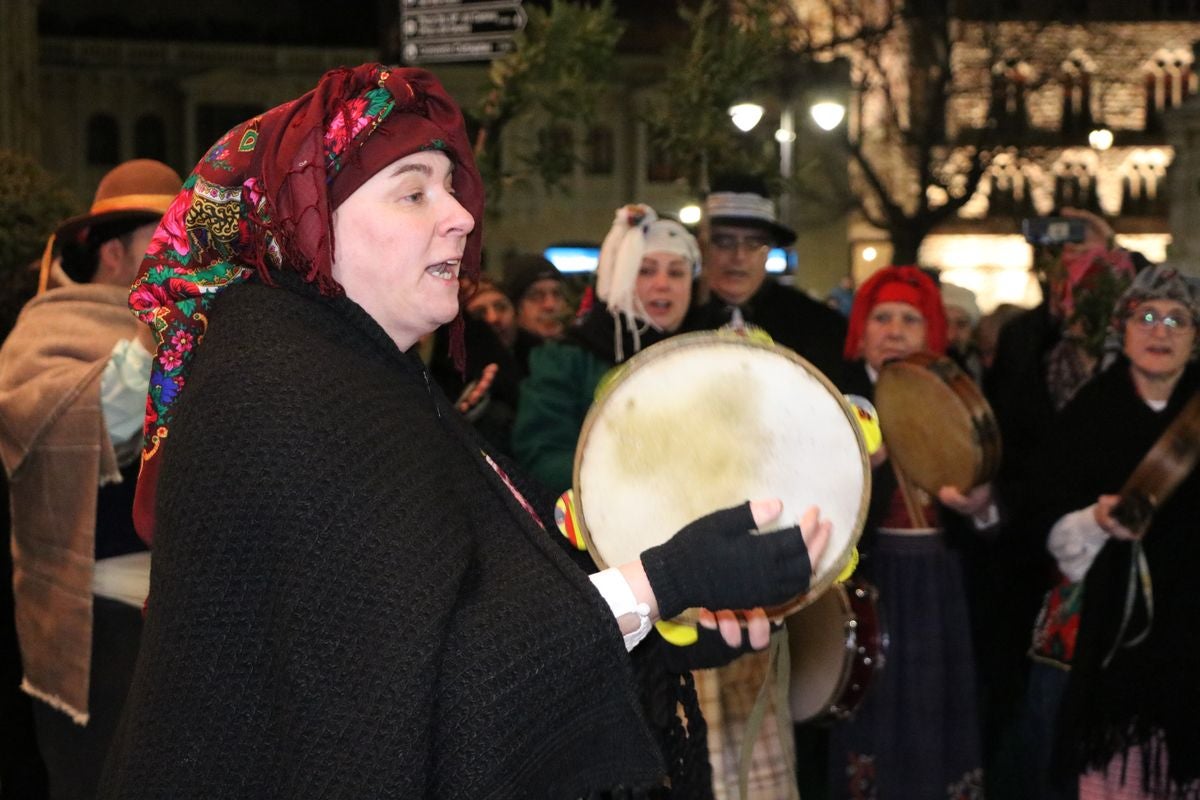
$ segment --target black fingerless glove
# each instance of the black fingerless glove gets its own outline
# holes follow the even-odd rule
[[[700,607],[716,610],[778,605],[807,590],[812,570],[805,543],[797,526],[763,535],[749,533],[756,528],[748,503],[715,512],[686,525],[667,542],[642,552],[641,559],[663,619],[674,618],[687,608]]]

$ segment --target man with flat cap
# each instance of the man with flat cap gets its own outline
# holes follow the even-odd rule
[[[141,159],[120,164],[102,179],[89,212],[61,223],[45,253],[39,294],[26,305],[0,351],[0,453],[10,486],[14,568],[13,587],[17,630],[24,670],[22,688],[34,698],[37,737],[49,772],[51,798],[91,798],[131,679],[141,628],[141,608],[148,592],[149,554],[133,531],[131,512],[151,360],[150,332],[128,311],[129,288],[160,218],[181,188],[180,176],[161,162]],[[61,254],[61,270],[53,266]]]
[[[699,311],[714,327],[732,321],[742,321],[762,328],[779,344],[795,351],[836,381],[840,373],[846,322],[839,314],[816,300],[767,276],[767,258],[772,247],[789,247],[796,239],[796,232],[777,220],[774,203],[770,198],[763,180],[749,176],[727,176],[716,179],[706,200],[700,240],[703,253],[702,294],[707,291],[707,300]]]

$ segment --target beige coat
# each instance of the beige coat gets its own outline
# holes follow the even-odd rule
[[[102,285],[80,285],[53,289],[28,303],[0,351],[0,454],[9,480],[12,515],[13,584],[17,630],[25,672],[23,689],[85,724],[87,720],[92,627],[92,592],[97,487],[121,479],[100,404],[100,377],[117,340],[136,338],[139,324],[128,308],[128,288]]]

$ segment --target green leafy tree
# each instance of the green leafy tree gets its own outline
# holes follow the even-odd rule
[[[37,273],[33,267],[42,253],[48,238],[60,221],[78,211],[78,201],[57,179],[28,157],[8,150],[0,149],[0,339],[6,334],[21,307],[36,290]]]
[[[747,148],[747,139],[729,123],[728,107],[758,92],[776,90],[789,61],[790,3],[786,0],[746,0],[733,4],[711,0],[705,0],[694,10],[682,6],[680,12],[692,32],[688,40],[668,51],[668,67],[654,117],[648,121],[652,143],[674,164],[693,192],[705,192],[710,175],[722,172],[746,172],[766,174],[777,161],[773,142],[755,142]]]
[[[489,90],[476,114],[481,126],[475,142],[475,154],[494,205],[507,185],[536,176],[547,189],[561,189],[577,162],[568,123],[586,124],[596,116],[596,100],[610,87],[616,47],[624,28],[616,19],[610,0],[592,8],[560,0],[554,0],[549,11],[529,6],[527,27],[517,38],[515,51],[493,62],[489,71]],[[502,142],[504,131],[516,123],[537,128],[535,149],[518,157],[514,168],[504,162]]]

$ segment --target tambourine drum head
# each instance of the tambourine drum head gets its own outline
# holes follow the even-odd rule
[[[780,497],[784,508],[777,527],[794,525],[804,509],[815,504],[833,524],[833,539],[818,563],[810,592],[779,609],[783,614],[798,608],[829,585],[847,562],[865,517],[870,478],[862,437],[846,402],[821,373],[790,350],[728,334],[701,333],[675,337],[652,347],[630,360],[601,392],[586,419],[575,459],[574,484],[582,531],[593,559],[603,568],[636,560],[646,548],[665,542],[688,523],[708,513],[752,499]]]
[[[934,373],[923,366],[904,361],[885,364],[877,382],[874,401],[888,454],[915,484],[934,496],[942,486],[953,486],[965,491],[976,485],[982,472],[984,456],[970,411],[956,392]]]

